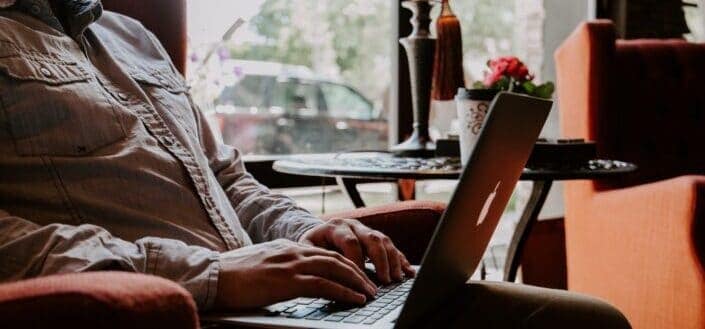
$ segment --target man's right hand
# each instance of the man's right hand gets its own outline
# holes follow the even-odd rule
[[[256,308],[299,297],[324,298],[330,300],[354,304],[364,304],[368,297],[376,295],[376,286],[355,264],[338,253],[286,240],[278,240],[250,246],[221,254],[221,265],[216,302],[216,309],[235,310]]]

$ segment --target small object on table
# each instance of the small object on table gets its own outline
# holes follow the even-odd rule
[[[575,164],[584,164],[597,157],[596,143],[580,139],[542,139],[538,140],[527,163],[527,167],[532,168],[554,168],[558,165],[569,166],[575,166]]]
[[[463,66],[463,49],[461,25],[459,20],[453,12],[450,6],[449,0],[443,0],[441,12],[436,22],[437,38],[437,45],[435,55],[433,80],[432,97],[434,100],[445,101],[453,100],[458,88],[465,88],[465,78]]]
[[[457,110],[457,117],[459,121],[459,145],[461,162],[464,164],[469,160],[469,156],[477,141],[492,103],[499,91],[494,89],[471,89],[459,88],[455,98]]]
[[[430,0],[406,0],[401,5],[413,12],[411,22],[414,28],[412,34],[405,38],[400,40],[406,51],[408,57],[411,85],[414,123],[412,135],[406,141],[391,148],[392,153],[401,156],[432,157],[436,146],[431,139],[429,129],[433,64],[436,46],[436,39],[432,37],[430,26],[432,20],[430,14],[436,1]]]
[[[438,139],[436,142],[436,148],[435,157],[453,157],[460,158],[460,153],[459,140],[456,138],[449,138],[447,139]]]

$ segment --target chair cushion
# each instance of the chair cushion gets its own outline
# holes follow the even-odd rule
[[[596,109],[596,115],[590,123],[597,134],[598,150],[600,157],[613,158],[633,162],[639,165],[639,172],[624,179],[598,184],[598,190],[654,182],[684,175],[705,174],[705,152],[700,151],[705,147],[705,63],[705,45],[689,43],[681,40],[636,40],[617,42],[613,71],[606,76],[599,77],[601,83],[612,83],[612,95],[602,108]]]
[[[86,273],[50,276],[0,285],[0,327],[5,329],[18,328],[100,328],[104,329],[133,328],[150,328],[193,329],[199,327],[195,304],[189,293],[173,282],[155,277],[137,274],[109,272]]]

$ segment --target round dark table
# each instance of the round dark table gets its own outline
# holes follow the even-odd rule
[[[398,158],[389,153],[379,152],[354,152],[349,153],[302,155],[293,156],[274,162],[273,169],[278,172],[296,175],[334,178],[356,207],[364,207],[365,205],[356,187],[359,182],[372,180],[387,181],[450,179],[458,179],[462,172],[459,160],[455,158],[436,158],[432,159]],[[543,206],[554,180],[565,180],[598,179],[622,176],[634,172],[637,168],[634,164],[613,160],[591,160],[581,164],[547,164],[525,168],[520,179],[533,182],[531,195],[523,211],[509,246],[505,267],[504,280],[511,282],[515,281],[525,244]]]

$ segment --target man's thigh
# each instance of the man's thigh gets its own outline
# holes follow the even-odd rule
[[[592,328],[631,328],[627,320],[618,310],[606,303],[597,299],[583,295],[562,291],[515,284],[496,282],[472,282],[447,305],[440,310],[429,324],[437,324],[444,323],[443,327],[458,328],[569,328],[573,329]]]

